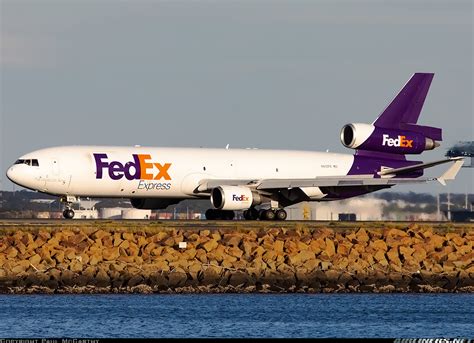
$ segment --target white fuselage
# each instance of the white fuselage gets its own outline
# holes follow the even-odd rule
[[[47,193],[59,195],[102,197],[147,198],[191,198],[209,195],[199,194],[196,190],[202,180],[209,179],[298,179],[330,176],[347,175],[355,158],[351,155],[320,152],[280,150],[242,149],[174,148],[140,147],[84,146],[68,146],[38,150],[22,156],[20,160],[38,160],[37,166],[21,163],[12,165],[7,172],[8,177],[14,182],[25,187]]]

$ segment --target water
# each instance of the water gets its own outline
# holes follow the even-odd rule
[[[468,294],[288,294],[284,295],[254,294],[211,294],[207,295],[0,295],[0,337],[209,337],[474,337],[474,295]]]

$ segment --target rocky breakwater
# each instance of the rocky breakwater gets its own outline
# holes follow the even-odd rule
[[[451,229],[437,229],[427,226],[412,225],[402,228],[327,227],[309,228],[300,223],[294,228],[272,226],[249,228],[240,224],[223,229],[150,227],[146,228],[102,227],[98,224],[57,229],[51,228],[17,229],[0,232],[0,293],[22,293],[45,292],[49,293],[190,292],[468,292],[474,291],[474,229],[470,227]]]

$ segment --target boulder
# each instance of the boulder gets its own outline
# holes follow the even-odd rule
[[[217,241],[213,239],[211,239],[202,245],[203,248],[208,252],[209,252],[217,248],[219,245]]]
[[[163,241],[160,243],[163,244],[164,246],[168,246],[171,247],[175,246],[175,241],[174,237],[169,237],[167,238]]]
[[[456,246],[456,252],[461,255],[463,255],[471,253],[473,250],[474,252],[474,248],[471,243],[471,245],[468,245]]]
[[[104,269],[100,268],[99,269],[94,279],[94,282],[96,286],[101,287],[106,287],[110,286],[111,282],[110,278],[106,271]]]
[[[231,234],[225,234],[222,242],[226,245],[236,247],[238,247],[241,241],[241,237],[239,235]]]
[[[33,256],[29,258],[29,262],[34,266],[37,268],[41,261],[41,256],[38,254],[37,254],[33,255]]]
[[[280,240],[275,240],[273,244],[273,251],[277,253],[283,253],[284,251],[284,241]]]
[[[165,231],[161,231],[156,234],[150,237],[149,240],[151,242],[155,243],[159,243],[167,237],[168,237],[168,235]],[[195,233],[194,236],[197,236]],[[197,240],[195,239],[190,239],[193,240]]]
[[[160,256],[162,253],[163,249],[164,248],[160,246],[156,248],[151,251],[151,255],[154,256]]]
[[[119,248],[117,247],[114,247],[110,248],[105,248],[103,251],[102,255],[104,260],[111,261],[116,260],[120,255]]]
[[[409,237],[408,233],[405,231],[399,229],[393,228],[391,230],[390,228],[386,234],[387,237]]]
[[[183,258],[188,260],[192,260],[196,257],[197,251],[197,250],[193,248],[189,248],[191,249],[188,249],[181,253]]]
[[[317,255],[324,249],[326,248],[326,245],[324,241],[317,239],[319,240],[312,240],[309,245],[309,248]]]
[[[415,260],[419,262],[421,262],[426,259],[427,254],[425,250],[422,246],[418,245],[414,245],[414,251],[412,255]]]
[[[202,263],[208,263],[208,260],[206,252],[204,249],[197,249],[196,254],[196,258]]]
[[[357,231],[356,236],[356,240],[359,242],[364,242],[364,243],[369,241],[370,239],[369,235],[368,235],[366,230],[363,228],[361,228]]]
[[[230,285],[234,287],[242,287],[246,286],[249,282],[249,277],[246,273],[239,271],[231,273],[228,283]]]
[[[218,284],[220,280],[220,276],[218,272],[213,268],[207,267],[202,270],[202,272],[199,277],[202,285],[216,285]]]
[[[202,264],[196,261],[193,261],[195,262],[189,264],[187,269],[191,274],[195,274],[199,273],[202,269],[203,268]]]
[[[5,255],[10,259],[14,259],[18,254],[18,250],[15,248],[11,246],[5,250]]]
[[[467,244],[466,240],[458,235],[456,236],[451,239],[457,247],[458,246],[463,246],[466,242]]]
[[[264,253],[262,257],[263,261],[268,264],[269,261],[273,261],[276,260],[277,255],[276,254],[274,251],[270,250]]]
[[[299,240],[296,242],[298,251],[303,251],[308,249],[309,248],[308,244],[303,243],[301,240]]]
[[[390,259],[388,260],[397,264],[401,264],[401,262],[399,258],[399,253],[397,249],[393,248],[391,248],[387,253],[387,257]]]
[[[344,242],[339,242],[337,245],[337,249],[336,251],[337,255],[344,256],[348,256],[349,253],[351,249],[352,244]]]
[[[379,250],[375,253],[374,257],[376,261],[380,263],[382,261],[386,261],[385,252],[384,250]]]
[[[149,242],[144,235],[139,235],[137,241],[137,243],[138,247],[142,247],[147,245]]]
[[[81,261],[75,260],[74,262],[73,260],[69,266],[69,269],[74,272],[81,272],[83,269],[83,265]]]
[[[297,243],[295,241],[288,239],[287,239],[284,244],[285,251],[289,254],[295,254],[299,251]]]
[[[327,238],[325,240],[326,245],[326,249],[324,249],[324,251],[327,255],[327,256],[331,257],[335,255],[335,247],[334,243],[331,239]]]
[[[381,239],[373,241],[370,245],[374,250],[383,250],[381,251],[386,252],[388,249],[387,245],[384,240],[379,240]]]
[[[103,260],[102,255],[101,253],[94,252],[94,253],[90,255],[89,260],[89,265],[94,266],[101,262]]]
[[[110,236],[110,232],[107,232],[101,229],[92,234],[91,237],[95,240],[97,239],[102,240],[104,237],[109,236]]]
[[[211,238],[217,241],[220,241],[222,237],[221,236],[219,233],[220,232],[215,231],[211,234]]]
[[[126,250],[129,256],[138,256],[140,251],[139,247],[133,242],[129,241],[129,246]]]
[[[135,239],[135,235],[133,233],[129,232],[123,232],[122,235],[123,240],[126,240],[130,242],[136,242]]]
[[[134,275],[128,280],[127,285],[129,287],[133,287],[143,283],[144,279],[141,275]]]
[[[267,251],[261,246],[257,246],[252,252],[252,256],[259,256],[259,257],[263,256],[263,254]]]
[[[332,265],[332,263],[328,261],[321,261],[320,264],[321,268],[319,269],[324,271],[329,269]]]
[[[435,249],[438,248],[442,248],[444,244],[445,240],[445,237],[443,237],[437,234],[433,234],[432,236],[427,239],[427,243],[433,245]]]
[[[232,247],[226,249],[227,254],[228,254],[237,258],[241,258],[243,255],[243,251],[237,247],[236,246],[232,246]]]
[[[14,266],[11,269],[11,273],[18,276],[18,275],[26,272],[31,266],[30,262],[27,260],[22,260],[17,262],[16,262]]]
[[[27,248],[25,244],[22,243],[24,242],[18,241],[15,246],[19,253],[19,255],[24,256],[27,251]]]
[[[406,259],[412,255],[414,253],[415,249],[405,246],[400,246],[399,249],[400,254]]]
[[[108,247],[109,247],[109,248],[114,246],[113,244],[113,240],[112,236],[107,236],[103,238],[102,241],[103,246]]]
[[[210,230],[206,229],[204,230],[200,230],[199,235],[202,237],[207,237],[211,234]]]
[[[123,240],[117,245],[114,244],[114,246],[118,246],[120,248],[124,249],[128,249],[130,246],[130,242],[127,240]]]
[[[304,262],[303,266],[310,272],[314,270],[319,269],[319,266],[321,261],[315,258],[312,258]]]

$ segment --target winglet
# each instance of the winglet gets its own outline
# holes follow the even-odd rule
[[[451,158],[451,160],[455,162],[454,163],[444,174],[437,178],[438,181],[444,186],[446,186],[446,181],[453,180],[454,180],[456,176],[461,168],[464,162],[464,158],[460,157],[455,157],[457,158]]]

